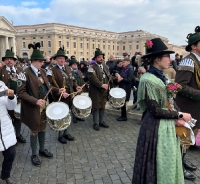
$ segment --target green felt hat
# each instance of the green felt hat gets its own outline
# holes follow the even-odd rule
[[[24,58],[20,58],[20,57],[16,55],[18,61],[23,62],[21,63],[25,63],[25,62]]]
[[[76,63],[78,66],[79,62],[74,58],[72,58],[69,62],[69,66],[71,66],[71,65]]]
[[[191,49],[191,44],[192,46],[195,42],[200,41],[200,26],[197,26],[195,29],[195,33],[191,33],[187,35],[188,42],[187,40],[188,44],[185,49],[185,50],[189,52]]]
[[[29,50],[30,49],[33,48],[33,51],[31,57],[30,56],[31,61],[34,60],[41,60],[45,61],[45,59],[41,51],[38,49],[36,48],[40,48],[40,43],[39,42],[35,44],[32,44],[32,43],[28,45]]]
[[[56,57],[62,56],[66,58],[64,59],[68,59],[68,58],[65,54],[64,45],[62,49],[61,46],[55,55],[54,54],[54,59],[56,59]]]
[[[94,61],[96,57],[100,55],[103,55],[103,60],[105,55],[99,48],[96,48],[95,53],[93,59]]]
[[[12,50],[12,46],[10,50],[8,49],[6,50],[5,55],[6,56],[2,57],[2,61],[3,61],[7,58],[13,58],[15,61],[16,59],[14,56],[14,52]]]

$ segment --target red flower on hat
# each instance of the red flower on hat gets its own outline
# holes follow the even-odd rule
[[[147,40],[145,44],[145,47],[148,49],[152,48],[153,44],[154,43],[150,40]]]

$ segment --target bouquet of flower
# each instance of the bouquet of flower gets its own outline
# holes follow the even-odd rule
[[[182,87],[181,85],[177,83],[172,82],[166,85],[167,93],[167,99],[168,97],[167,101],[167,105],[166,103],[168,109],[170,110],[174,110],[174,101],[173,96],[179,92],[182,88]]]
[[[180,84],[176,83],[172,82],[174,83],[170,82],[172,83],[167,84],[166,89],[167,87],[167,92],[169,96],[172,96],[178,93],[182,88],[182,86]]]
[[[145,47],[148,49],[152,48],[153,44],[154,43],[150,40],[147,40],[145,44]]]

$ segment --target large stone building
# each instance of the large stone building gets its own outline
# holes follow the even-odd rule
[[[49,23],[45,24],[29,25],[14,26],[17,31],[16,35],[17,43],[17,53],[22,57],[29,57],[32,51],[28,49],[28,44],[31,43],[41,42],[41,51],[43,51],[45,55],[54,55],[58,49],[60,47],[64,46],[66,51],[66,55],[70,56],[75,55],[78,60],[82,60],[84,58],[90,60],[93,56],[94,52],[97,47],[101,49],[105,53],[106,61],[110,55],[114,55],[117,57],[121,57],[123,52],[127,52],[131,55],[133,55],[137,52],[145,53],[144,45],[147,39],[151,39],[157,37],[161,37],[167,45],[168,43],[168,38],[163,37],[140,30],[135,31],[118,33],[102,30],[91,29],[87,28],[68,25],[56,23]]]
[[[2,57],[6,55],[5,54],[6,49],[11,49],[11,47],[13,47],[13,51],[16,55],[16,45],[15,40],[16,40],[15,38],[16,30],[13,26],[5,17],[1,16],[0,17],[0,61]]]
[[[164,37],[140,30],[119,33],[107,31],[74,26],[56,23],[48,23],[44,24],[28,25],[14,26],[10,23],[2,16],[0,19],[0,58],[5,54],[5,50],[12,46],[14,51],[18,56],[26,58],[30,58],[32,51],[28,49],[28,44],[33,43],[40,42],[41,46],[40,50],[43,51],[44,55],[48,55],[51,56],[55,54],[60,47],[64,46],[67,56],[75,55],[78,60],[82,60],[84,58],[90,60],[93,56],[96,48],[100,48],[105,54],[105,59],[108,59],[109,55],[113,55],[118,58],[122,57],[123,52],[128,52],[131,56],[138,52],[145,54],[145,49],[144,45],[147,40],[157,37],[159,37],[172,49],[180,54],[186,55],[183,47],[174,45],[168,44],[168,39]],[[15,44],[15,36],[16,38],[16,47]]]

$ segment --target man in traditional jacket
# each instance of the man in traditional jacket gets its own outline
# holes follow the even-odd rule
[[[0,80],[2,80],[5,84],[9,88],[13,90],[16,95],[17,87],[17,82],[18,78],[17,75],[23,70],[19,67],[14,67],[14,66],[16,59],[14,56],[14,53],[11,47],[11,50],[6,50],[5,56],[3,57],[2,58],[2,62],[3,60],[5,64],[4,66],[0,68]],[[20,119],[16,118],[14,115],[14,110],[9,110],[11,111],[8,111],[13,123],[13,125],[15,129],[17,141],[21,143],[26,143],[26,141],[20,133],[21,131],[21,123]]]
[[[34,166],[40,166],[41,162],[38,156],[37,151],[37,145],[39,141],[39,155],[48,158],[52,158],[53,154],[48,151],[48,150],[44,148],[45,141],[46,117],[46,103],[44,98],[50,87],[45,71],[41,68],[43,64],[44,58],[41,52],[38,48],[40,48],[40,43],[36,43],[35,45],[31,44],[28,45],[29,49],[33,47],[33,52],[31,56],[31,66],[24,70],[23,75],[18,77],[20,79],[18,82],[18,89],[17,94],[21,101],[21,118],[22,122],[28,126],[30,130],[30,142],[32,153],[31,160]],[[65,91],[65,89],[52,88],[52,92],[59,94]],[[37,140],[38,137],[38,142]]]
[[[180,63],[176,75],[175,82],[179,83],[182,87],[182,90],[177,94],[176,98],[176,102],[181,111],[190,113],[193,118],[197,120],[196,125],[194,132],[196,134],[197,130],[200,129],[200,115],[199,111],[200,107],[200,72],[199,74],[200,68],[200,28],[198,25],[195,30],[195,33],[191,34],[188,34],[187,38],[188,40],[188,44],[185,49],[187,51],[191,53],[183,59]],[[192,180],[194,180],[196,177],[185,170],[186,169],[193,171],[197,169],[196,167],[187,163],[186,163],[184,158],[186,153],[183,153],[183,157],[184,175],[185,179]]]
[[[74,58],[72,58],[69,63],[69,65],[71,69],[73,75],[75,79],[78,86],[82,86],[86,83],[84,81],[83,79],[84,77],[80,70],[78,70],[78,64],[79,64],[77,60]],[[77,119],[79,121],[86,121],[82,118],[74,117],[73,122],[76,123],[77,123]],[[86,86],[84,86],[85,87],[81,90],[84,92],[86,92]]]
[[[109,128],[109,126],[105,123],[103,119],[104,117],[104,112],[107,99],[108,96],[109,84],[108,84],[110,76],[109,70],[108,68],[103,61],[104,61],[104,54],[101,50],[97,48],[95,52],[95,55],[93,59],[94,60],[97,62],[94,64],[89,66],[88,70],[89,90],[89,95],[92,101],[92,105],[93,125],[93,129],[97,131],[99,131],[99,127]],[[99,122],[97,121],[97,117],[99,113]]]
[[[77,85],[76,81],[73,76],[71,70],[69,66],[65,65],[65,61],[67,58],[67,56],[65,56],[64,48],[59,48],[59,49],[54,57],[54,58],[57,62],[57,64],[56,66],[52,68],[52,73],[48,73],[48,78],[51,85],[56,87],[59,88],[64,88],[67,90],[66,91],[62,96],[61,101],[65,103],[71,108],[72,102],[72,95],[69,96],[69,94],[74,92],[74,89],[78,91],[81,91],[82,89],[81,87]],[[65,144],[67,143],[67,140],[72,141],[74,140],[74,137],[67,133],[67,129],[63,130],[65,131],[59,131],[58,140],[60,143]],[[57,102],[60,96],[58,95],[53,95]],[[72,112],[71,114],[72,116],[72,122],[75,118]]]
[[[25,69],[29,67],[27,66],[25,61],[24,58],[21,58],[17,56],[18,64],[19,67],[22,68],[23,71]]]

